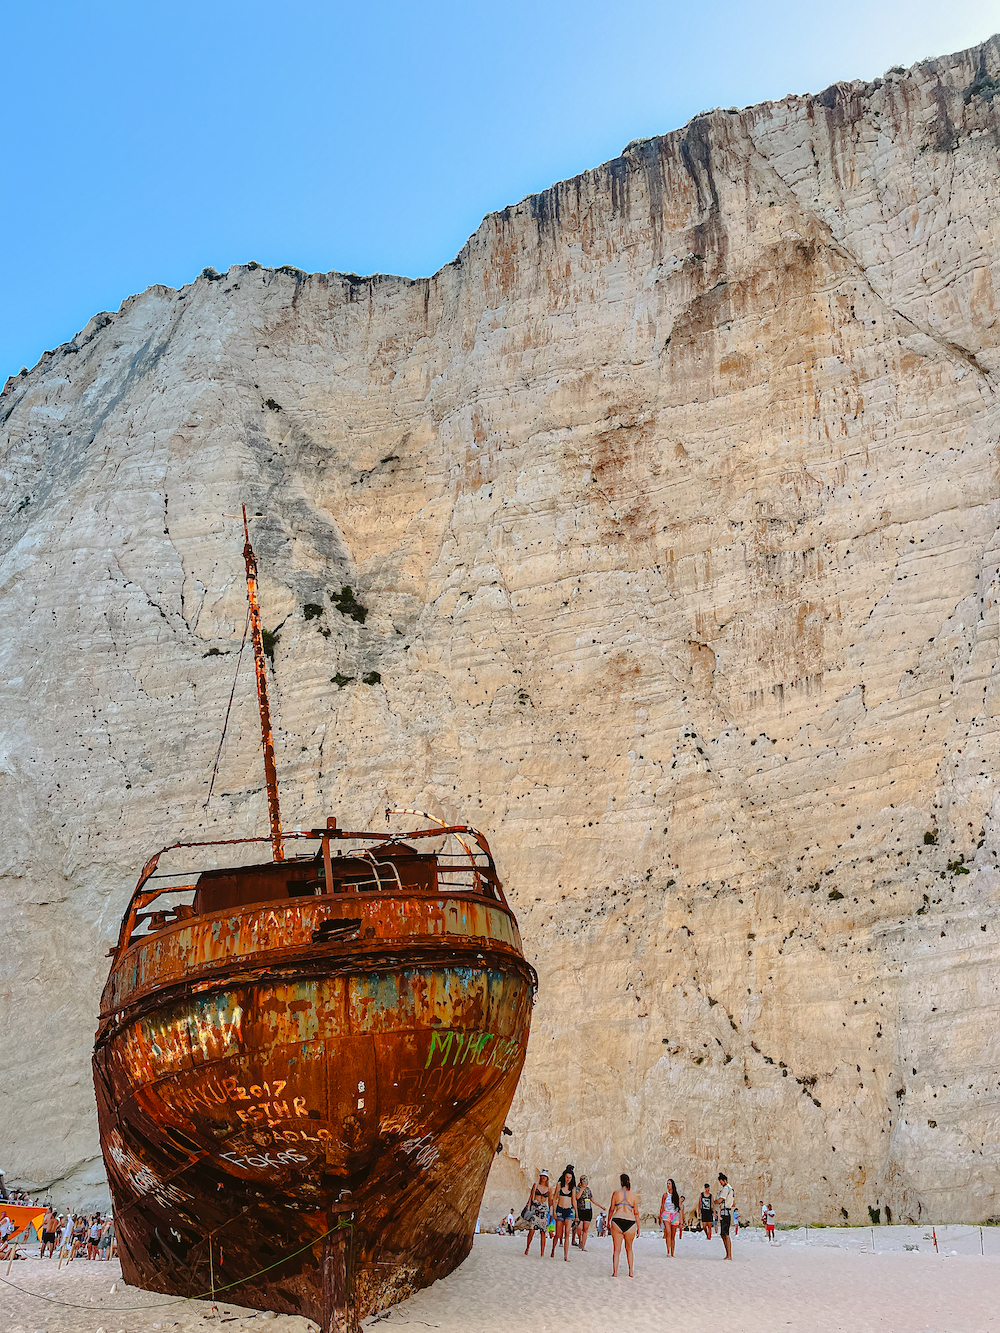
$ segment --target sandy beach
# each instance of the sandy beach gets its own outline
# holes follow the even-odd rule
[[[972,1333],[1000,1329],[1000,1228],[956,1227],[937,1228],[939,1251],[936,1255],[929,1227],[784,1231],[771,1247],[757,1230],[743,1231],[734,1244],[734,1263],[722,1262],[722,1243],[687,1234],[679,1243],[676,1258],[667,1260],[662,1240],[647,1232],[636,1243],[635,1279],[611,1280],[611,1241],[591,1238],[586,1254],[571,1249],[570,1262],[524,1254],[524,1237],[478,1236],[468,1261],[452,1275],[399,1306],[364,1321],[365,1330],[408,1325],[451,1333],[507,1333],[530,1325],[534,1333],[604,1333],[610,1326],[653,1331],[679,1320],[692,1327],[700,1318],[748,1333],[801,1330],[805,1333]],[[55,1264],[32,1257],[14,1266],[0,1293],[0,1328],[6,1333],[179,1333],[225,1327],[228,1333],[311,1333],[315,1325],[303,1318],[249,1311],[225,1302],[175,1302],[124,1286],[117,1261],[105,1264],[77,1261],[57,1272]]]

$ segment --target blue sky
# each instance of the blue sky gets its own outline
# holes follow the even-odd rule
[[[616,155],[630,139],[674,129],[702,109],[778,98],[971,46],[1000,28],[999,0],[844,1],[820,6],[789,2],[688,4],[639,0],[507,0],[502,4],[371,0],[366,4],[191,0],[67,3],[7,5],[1,86],[5,189],[0,215],[0,380],[76,333],[92,315],[157,281],[180,286],[202,270],[250,260],[320,270],[430,274],[453,257],[485,214]]]

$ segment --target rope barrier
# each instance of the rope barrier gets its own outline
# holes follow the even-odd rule
[[[86,1305],[63,1301],[26,1289],[1,1278],[3,1284],[26,1295],[66,1308],[123,1312],[161,1308],[187,1302],[216,1298],[219,1293],[243,1285],[268,1272],[309,1249],[317,1243],[338,1230],[345,1229],[354,1230],[353,1223],[342,1221],[298,1249],[287,1254],[274,1263],[248,1276],[196,1296],[175,1298],[171,1300],[143,1305],[122,1306]]]

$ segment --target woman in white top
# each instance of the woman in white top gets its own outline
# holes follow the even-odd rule
[[[670,1178],[667,1183],[667,1188],[662,1197],[659,1217],[664,1229],[664,1238],[668,1257],[674,1257],[676,1238],[682,1227],[681,1202],[674,1179]]]
[[[633,1277],[633,1241],[640,1233],[638,1200],[631,1190],[630,1177],[623,1172],[620,1176],[621,1187],[613,1193],[608,1210],[608,1215],[614,1250],[613,1255],[613,1277],[617,1276],[622,1243],[624,1242],[628,1264],[629,1278]]]

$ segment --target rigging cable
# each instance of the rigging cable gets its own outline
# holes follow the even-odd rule
[[[247,618],[242,641],[238,656],[232,689],[226,712],[218,749],[213,766],[208,795],[204,804],[204,810],[208,808],[217,775],[232,706],[236,689],[242,656],[244,651],[250,626],[251,614],[248,608]]]

